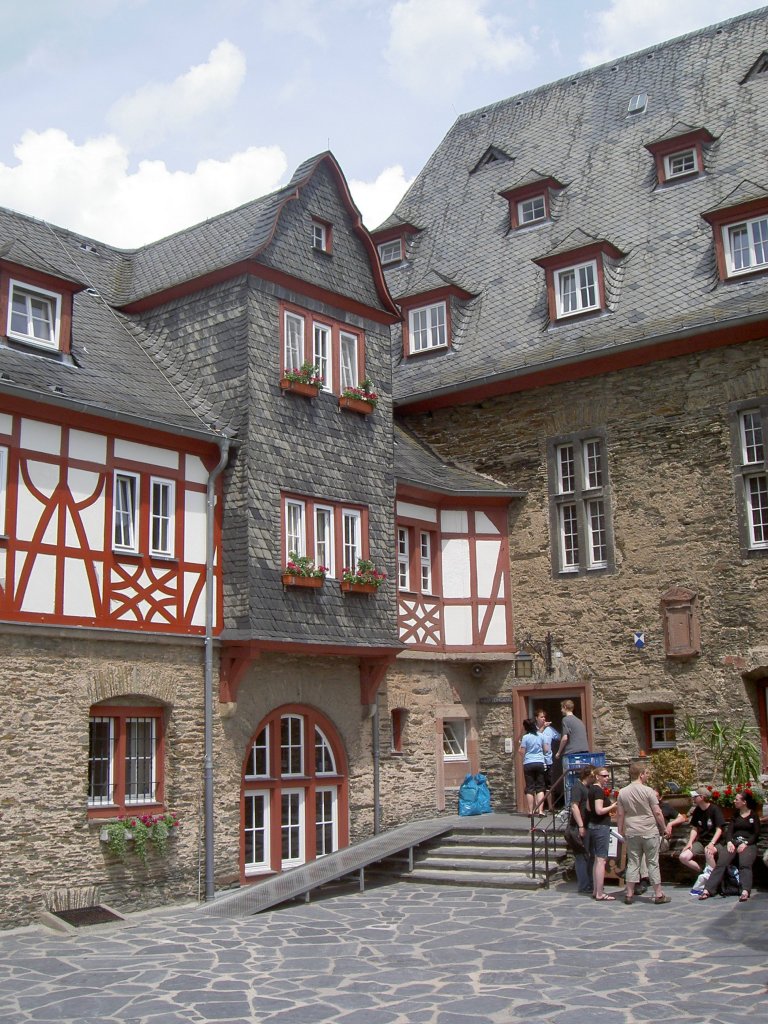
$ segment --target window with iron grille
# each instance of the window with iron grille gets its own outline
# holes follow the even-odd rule
[[[130,810],[146,805],[154,805],[162,802],[161,784],[162,712],[159,708],[109,707],[94,706],[89,721],[88,786],[88,805],[91,810],[103,808],[112,812]]]
[[[604,438],[592,435],[580,435],[549,442],[549,467],[552,544],[554,568],[557,573],[576,573],[609,569],[613,568],[612,537],[607,467]]]

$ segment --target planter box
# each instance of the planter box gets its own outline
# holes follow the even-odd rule
[[[375,407],[370,403],[361,399],[349,397],[340,396],[338,400],[340,408],[355,412],[364,415],[369,415],[373,412]]]
[[[285,392],[289,392],[311,398],[317,397],[319,390],[319,386],[301,382],[294,382],[283,378],[280,382],[280,388]]]
[[[373,584],[342,582],[340,584],[340,588],[342,592],[347,593],[372,594],[376,593],[379,588]]]
[[[300,587],[313,589],[317,589],[322,587],[324,583],[324,577],[307,577],[284,573],[281,578],[284,586],[289,587]]]

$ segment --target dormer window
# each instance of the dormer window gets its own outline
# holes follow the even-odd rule
[[[664,162],[667,180],[697,173],[699,169],[696,150],[693,147],[664,157]]]
[[[312,221],[312,245],[313,249],[328,253],[331,251],[331,233],[332,235],[331,225],[326,222],[314,219]]]
[[[51,292],[31,287],[14,280],[10,281],[10,298],[7,329],[8,336],[18,341],[43,347],[55,349],[59,349],[61,296]]]
[[[555,294],[558,318],[569,316],[600,308],[600,298],[597,280],[597,263],[593,260],[587,263],[565,268],[554,272]]]
[[[528,199],[523,200],[517,203],[518,223],[522,226],[540,221],[546,219],[547,215],[547,206],[545,196],[541,194]]]
[[[389,265],[403,260],[403,242],[401,237],[392,240],[383,242],[378,245],[378,253],[382,266]]]
[[[438,348],[446,347],[448,343],[446,302],[442,301],[427,306],[410,309],[408,316],[409,345],[411,353],[423,352]]]
[[[742,221],[736,224],[724,225],[722,229],[725,258],[729,277],[764,269],[768,266],[768,215]]]

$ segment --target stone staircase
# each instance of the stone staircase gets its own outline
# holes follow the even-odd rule
[[[532,878],[531,849],[528,818],[522,815],[504,815],[508,819],[503,825],[483,823],[482,817],[471,819],[441,836],[419,845],[414,852],[412,871],[409,859],[392,858],[376,866],[376,873],[420,884],[436,884],[533,890],[545,885],[544,840],[537,845],[537,875]],[[550,848],[549,880],[562,872],[566,852],[561,843],[556,854]]]

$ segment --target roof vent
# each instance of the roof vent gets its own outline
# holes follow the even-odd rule
[[[768,51],[763,51],[742,80],[740,84],[743,84],[748,81],[757,78],[768,79]]]
[[[82,241],[79,246],[80,250],[87,253],[97,253],[97,247],[93,243],[86,241]]]
[[[647,93],[638,93],[631,98],[627,107],[627,115],[636,115],[645,112],[647,107],[648,97]]]
[[[507,153],[495,146],[490,146],[481,157],[477,163],[472,169],[470,173],[473,174],[485,167],[501,163],[509,162],[513,159]]]

